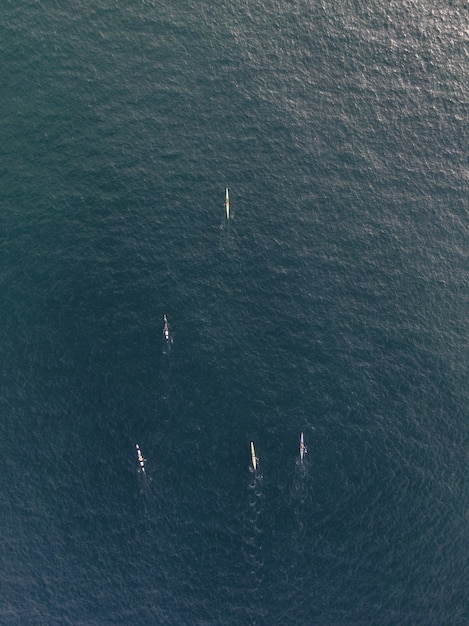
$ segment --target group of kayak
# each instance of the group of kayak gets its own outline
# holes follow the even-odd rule
[[[163,319],[164,323],[163,330],[163,335],[164,341],[168,344],[172,343],[172,338],[169,331],[169,326],[166,314],[164,314]],[[307,451],[307,449],[304,443],[304,435],[301,431],[299,449],[300,462],[302,463],[304,459],[304,456]],[[145,473],[145,460],[141,452],[138,443],[136,446],[137,458],[142,472]],[[258,459],[255,452],[254,444],[252,441],[250,444],[251,449],[251,453],[252,465],[254,471],[257,471]],[[229,204],[229,200],[227,197],[228,202]]]
[[[299,450],[300,462],[303,464],[304,456],[307,452],[307,449],[304,443],[304,434],[305,433],[301,432],[300,439]],[[255,452],[254,443],[252,442],[250,443],[251,449],[251,453],[252,467],[254,471],[257,471],[258,459]]]
[[[163,338],[166,345],[165,352],[169,353],[170,347],[173,341],[171,334],[170,334],[168,321],[166,313],[163,317],[164,324],[163,329]],[[301,463],[303,463],[305,453],[308,451],[304,443],[304,435],[302,431],[300,436],[299,453]],[[140,470],[145,474],[145,460],[137,443],[136,445],[137,458],[140,466]],[[226,218],[230,220],[230,203],[228,186],[225,189],[225,206]],[[258,463],[253,442],[250,443],[251,451],[252,467],[255,472],[257,469]]]
[[[300,442],[299,449],[300,461],[303,462],[305,453],[307,453],[307,449],[304,443],[304,436],[303,431],[300,436]],[[252,466],[254,471],[257,471],[258,459],[255,452],[254,443],[250,441],[251,452]],[[142,454],[138,444],[136,445],[137,458],[142,472],[145,473],[145,465],[144,467],[145,460]]]
[[[165,343],[169,346],[172,342],[172,338],[169,331],[169,326],[166,313],[163,317],[164,324],[163,329],[163,336]],[[142,454],[140,448],[138,444],[136,444],[136,450],[138,462],[140,466],[140,471],[145,472],[145,459]]]

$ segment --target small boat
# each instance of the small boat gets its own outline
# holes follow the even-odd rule
[[[145,468],[144,466],[145,460],[141,453],[140,449],[138,444],[136,444],[136,448],[138,461],[140,465],[141,469],[142,472],[145,473]]]
[[[304,443],[304,436],[303,432],[301,432],[300,439],[299,454],[300,452],[300,461],[303,462],[305,452],[306,453],[307,453],[307,449]]]
[[[257,469],[257,458],[256,456],[253,442],[250,443],[251,449],[252,464],[255,472]]]
[[[230,209],[229,192],[228,187],[226,187],[225,192],[225,203],[226,219],[230,219]]]
[[[170,340],[169,328],[166,313],[164,316],[164,323],[163,334],[165,339],[169,344]]]

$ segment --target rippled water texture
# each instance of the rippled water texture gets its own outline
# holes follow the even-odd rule
[[[1,354],[0,437],[1,623],[6,624],[146,624],[463,625],[468,623],[468,391],[468,106],[467,9],[462,2],[348,2],[110,2],[19,2],[5,2],[0,41],[2,67],[1,128]],[[165,351],[162,330],[166,313],[174,343]],[[302,430],[309,451],[300,465],[298,445]],[[229,186],[232,220],[225,220],[225,186]],[[146,474],[139,473],[135,443],[146,459]],[[250,470],[252,440],[259,460],[257,473]]]

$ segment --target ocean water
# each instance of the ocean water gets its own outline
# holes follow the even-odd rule
[[[1,261],[0,530],[0,620],[1,624],[462,625],[469,623],[468,504],[468,185],[469,15],[464,1],[317,2],[277,0],[221,2],[77,0],[73,3],[4,1],[0,42],[2,93],[0,100]],[[162,341],[163,314],[167,314],[174,342],[168,354]],[[308,449],[304,465],[298,462],[299,432],[303,431]],[[232,220],[224,219],[224,186],[230,189]],[[254,441],[260,465],[256,474],[250,468],[250,441]],[[139,473],[135,443],[146,457],[146,474]]]

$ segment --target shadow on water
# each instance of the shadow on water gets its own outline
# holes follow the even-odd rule
[[[255,471],[250,467],[250,479],[247,487],[248,491],[247,506],[245,517],[245,530],[243,540],[243,557],[246,563],[246,570],[249,574],[252,581],[256,581],[257,585],[261,585],[264,577],[263,572],[264,561],[263,554],[263,536],[265,533],[263,515],[265,507],[265,498],[263,481],[263,477],[259,470]]]
[[[175,347],[172,336],[170,341],[162,340],[162,344],[158,370],[158,386],[159,392],[157,395],[157,403],[167,408],[162,414],[168,413],[168,419],[172,415],[174,408],[174,398],[177,397],[177,377],[175,378],[178,366]]]
[[[236,229],[233,223],[233,219],[232,218],[228,220],[224,219],[221,221],[219,229],[220,233],[219,240],[219,249],[222,251],[234,250],[237,246],[237,236]]]
[[[152,523],[154,515],[154,504],[156,497],[154,490],[153,478],[151,474],[150,462],[144,471],[142,468],[135,469],[137,484],[137,489],[135,494],[139,525],[146,532],[150,532],[152,527]]]

